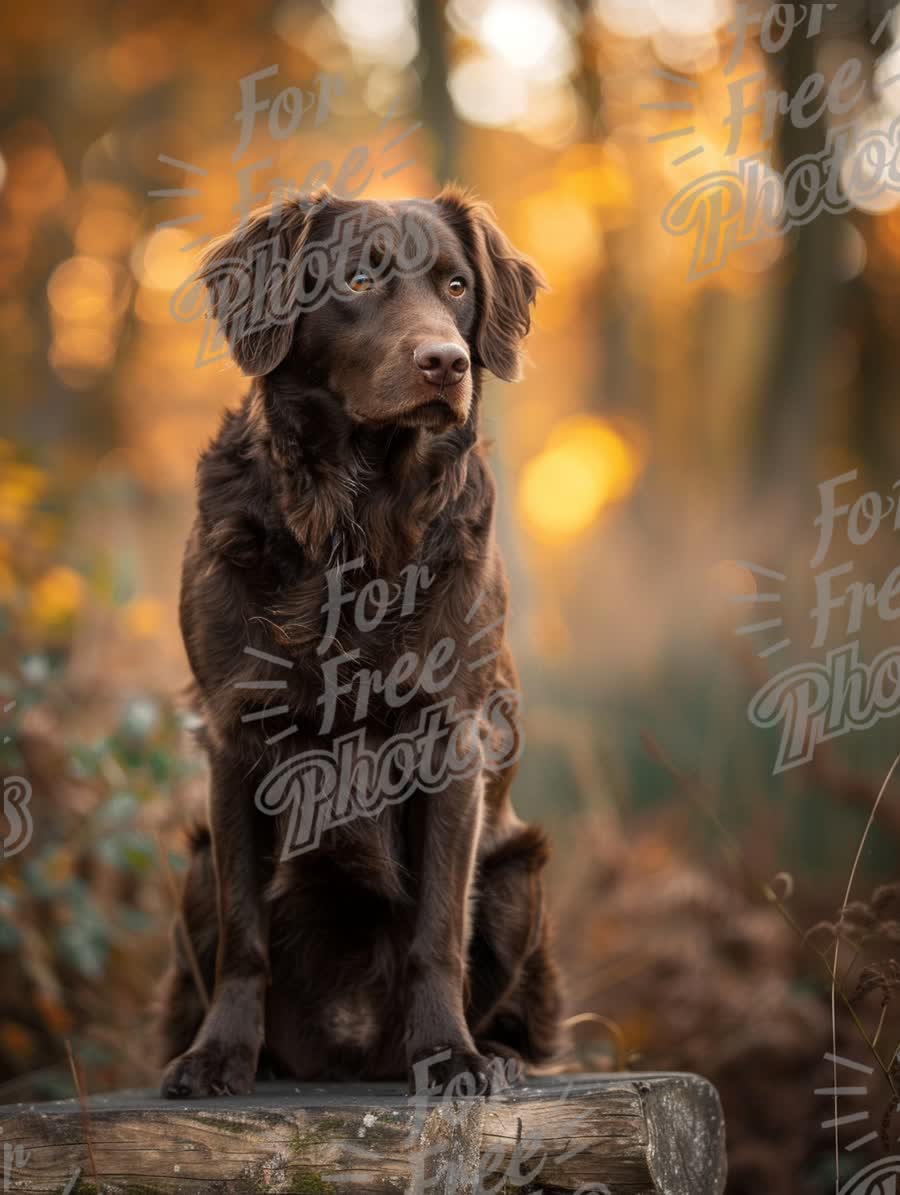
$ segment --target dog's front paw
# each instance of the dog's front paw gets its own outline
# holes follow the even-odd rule
[[[412,1060],[410,1068],[409,1091],[412,1096],[443,1096],[458,1097],[478,1095],[488,1097],[506,1089],[510,1081],[502,1060],[495,1057],[488,1057],[467,1048],[438,1047],[429,1050],[419,1051]]]
[[[213,1096],[251,1094],[254,1088],[256,1065],[256,1052],[244,1043],[231,1043],[216,1041],[208,1041],[202,1045],[193,1047],[170,1063],[164,1073],[161,1088],[162,1097],[171,1099],[198,1098]]]

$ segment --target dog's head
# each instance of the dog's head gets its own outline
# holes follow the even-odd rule
[[[302,382],[326,388],[340,397],[353,421],[375,425],[425,426],[434,429],[465,424],[473,399],[473,369],[486,368],[503,380],[514,380],[518,374],[521,343],[530,328],[530,308],[543,281],[535,266],[517,252],[499,230],[489,208],[451,187],[432,201],[416,200],[388,203],[343,200],[322,194],[258,214],[213,248],[202,267],[214,315],[221,325],[238,366],[249,376],[264,376],[278,369],[295,371]]]

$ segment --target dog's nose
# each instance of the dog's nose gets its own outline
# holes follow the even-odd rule
[[[452,385],[460,381],[469,369],[469,358],[467,352],[458,344],[428,341],[418,345],[413,354],[415,362],[429,382],[435,385]]]

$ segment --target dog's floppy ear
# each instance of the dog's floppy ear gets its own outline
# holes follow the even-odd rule
[[[261,376],[270,372],[284,359],[290,349],[299,312],[297,289],[303,246],[308,236],[310,205],[307,201],[293,201],[282,206],[255,212],[231,234],[218,240],[207,253],[198,276],[206,284],[212,314],[222,328],[235,362],[247,376]]]
[[[478,323],[475,346],[475,363],[484,366],[502,380],[513,381],[519,377],[521,343],[528,334],[531,324],[531,309],[538,290],[546,288],[546,284],[535,264],[516,250],[498,227],[492,209],[455,186],[449,186],[438,195],[436,202],[448,221],[463,241],[477,276]]]

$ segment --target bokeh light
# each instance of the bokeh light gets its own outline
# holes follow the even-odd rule
[[[606,421],[587,415],[579,415],[566,420],[555,427],[544,451],[527,464],[523,472],[519,492],[520,509],[527,526],[540,539],[548,543],[564,543],[585,531],[607,505],[624,499],[631,491],[639,471],[639,461],[636,447]]]

